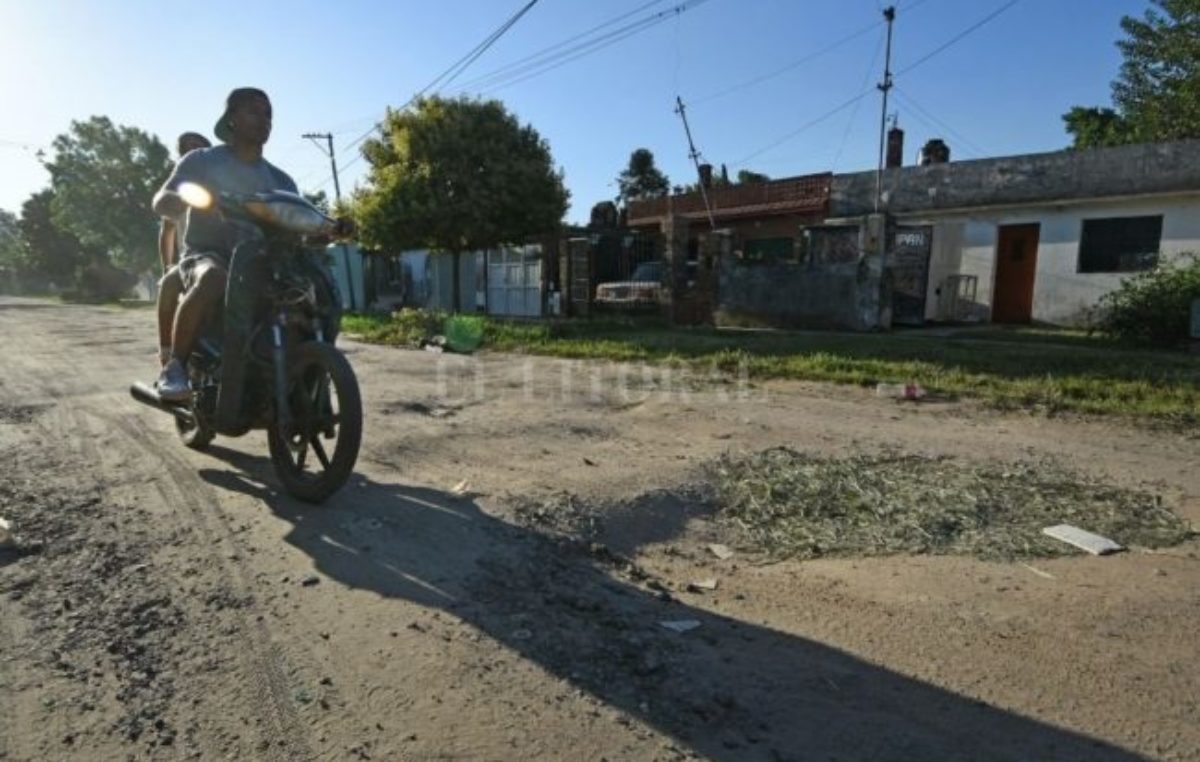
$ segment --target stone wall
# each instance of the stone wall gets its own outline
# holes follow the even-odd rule
[[[888,169],[883,174],[884,210],[896,214],[930,211],[1047,203],[1192,191],[1200,191],[1200,140],[1075,151],[1066,151]],[[877,173],[869,171],[834,176],[831,192],[830,217],[855,217],[873,212]]]

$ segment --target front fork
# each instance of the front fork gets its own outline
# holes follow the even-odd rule
[[[288,317],[285,313],[279,313],[272,325],[272,361],[275,391],[276,425],[285,433],[290,435],[292,420],[291,408],[288,402],[289,385],[285,333]],[[324,343],[325,339],[319,320],[314,320],[314,330],[316,341]],[[323,404],[324,400],[319,395],[318,404]]]
[[[280,313],[272,325],[272,361],[274,376],[276,419],[275,424],[283,434],[290,436],[291,432],[291,411],[288,402],[288,372],[284,330],[287,320],[286,314]]]

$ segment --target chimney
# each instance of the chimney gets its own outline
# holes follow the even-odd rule
[[[950,147],[941,139],[934,138],[929,140],[920,151],[918,162],[921,166],[950,163]]]
[[[904,136],[904,131],[897,127],[892,127],[887,134],[886,168],[898,168],[902,166],[903,162]]]
[[[713,165],[706,163],[704,164],[700,164],[698,168],[700,182],[701,186],[707,190],[712,188],[713,174]]]

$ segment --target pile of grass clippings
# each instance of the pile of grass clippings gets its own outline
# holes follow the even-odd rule
[[[1194,534],[1189,526],[1164,506],[1160,495],[1107,485],[1048,463],[977,465],[952,459],[902,455],[866,455],[840,459],[820,458],[780,447],[743,459],[725,459],[716,465],[713,474],[721,517],[739,528],[752,543],[775,558],[807,559],[826,556],[874,556],[896,554],[959,554],[994,560],[1069,555],[1080,551],[1041,534],[1042,528],[1065,522],[1108,537],[1123,545],[1155,548],[1178,544]]]

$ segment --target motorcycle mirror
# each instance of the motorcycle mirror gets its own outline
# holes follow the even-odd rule
[[[188,182],[184,182],[179,187],[178,192],[183,201],[192,207],[204,210],[210,209],[213,205],[213,196],[208,190],[199,184]]]

